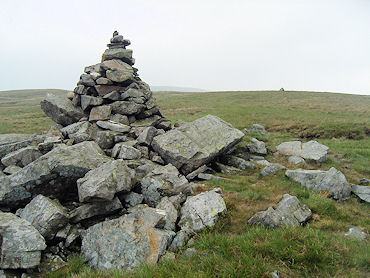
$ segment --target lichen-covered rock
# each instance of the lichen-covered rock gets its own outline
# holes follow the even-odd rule
[[[253,124],[250,131],[258,134],[262,136],[267,136],[267,130],[266,132],[265,127],[259,124]]]
[[[51,151],[26,166],[11,176],[5,177],[4,186],[0,187],[0,206],[4,206],[10,208],[18,208],[29,201],[32,195],[42,194],[46,196],[53,196],[61,200],[75,199],[77,195],[76,180],[84,176],[89,171],[98,167],[102,164],[112,159],[107,157],[95,142],[89,141],[77,144],[72,146],[60,145],[56,147]]]
[[[42,195],[38,195],[21,211],[20,216],[21,218],[26,220],[32,224],[40,233],[46,240],[52,240],[57,232],[68,223],[69,217],[67,210],[56,201],[50,199]]]
[[[116,219],[102,222],[88,228],[83,236],[82,247],[81,252],[92,267],[107,269],[113,268],[122,269],[132,269],[144,263],[151,264],[157,263],[159,258],[164,254],[175,233],[171,231],[158,229],[157,226],[163,226],[166,213],[162,210],[156,209],[145,206],[133,207],[128,214]]]
[[[290,156],[288,160],[288,162],[295,165],[304,164],[305,164],[305,160],[302,158],[298,156]]]
[[[149,126],[151,127],[146,127],[140,134],[137,139],[137,140],[139,144],[143,144],[147,146],[150,146],[152,141],[154,137],[155,136],[156,136],[158,131],[157,130],[155,127]]]
[[[270,207],[266,210],[257,213],[248,220],[248,224],[257,224],[272,228],[278,227],[285,226],[297,225],[306,223],[312,216],[311,210],[305,205],[301,204],[297,197],[288,194],[284,194],[283,198],[277,205],[277,209]]]
[[[185,246],[189,239],[194,233],[195,232],[190,229],[181,229],[176,235],[168,249],[171,251],[175,252],[180,248]]]
[[[124,194],[122,197],[122,198],[128,207],[132,207],[142,203],[144,199],[143,195],[135,192],[131,192],[127,194]]]
[[[271,163],[265,167],[261,172],[261,175],[265,177],[267,176],[271,176],[284,169],[286,169],[287,168],[278,163]]]
[[[103,164],[99,167],[88,172],[84,177],[77,180],[78,194],[80,202],[107,201],[112,200],[115,194],[119,192],[129,192],[133,185],[133,179],[135,175],[135,171],[131,169],[121,160],[113,160]]]
[[[224,164],[235,167],[243,171],[249,169],[255,169],[257,168],[256,165],[239,157],[230,155],[225,155],[220,157],[220,161]]]
[[[126,133],[130,131],[130,126],[115,122],[111,121],[98,121],[97,124],[100,127],[104,129],[108,129],[109,130],[118,132],[122,133]]]
[[[362,200],[368,203],[370,203],[370,186],[364,186],[356,185],[352,185],[352,190],[353,194],[354,194]]]
[[[305,159],[313,160],[318,162],[322,162],[326,161],[328,152],[330,148],[326,146],[315,141],[311,141],[304,143],[299,142],[301,141],[292,141],[290,142],[284,142],[277,146],[277,149],[281,154],[293,156],[297,156],[301,157]]]
[[[157,206],[157,209],[160,209],[165,211],[166,213],[164,229],[166,230],[170,230],[174,231],[176,227],[176,222],[179,215],[178,211],[174,205],[170,200],[168,197],[163,197]]]
[[[45,114],[49,117],[55,122],[64,126],[66,126],[78,121],[85,116],[81,108],[75,107],[69,99],[65,97],[61,97],[50,94],[47,94],[45,100],[41,101],[41,107]]]
[[[226,122],[215,116],[208,115],[189,123],[184,123],[179,127],[169,131],[162,135],[157,136],[153,138],[152,145],[153,149],[163,158],[166,163],[170,163],[180,170],[185,174],[189,173],[212,160],[217,156],[227,152],[239,142],[241,141],[244,135],[243,133]]]
[[[223,199],[222,193],[221,189],[218,188],[211,191],[204,192],[192,197],[188,197],[181,209],[181,218],[178,225],[183,229],[188,229],[193,231],[198,232],[202,230],[207,227],[213,227],[216,223],[219,217],[226,209],[226,205]]]
[[[118,59],[130,65],[133,65],[134,63],[134,58],[133,60],[132,55],[133,51],[130,49],[118,48],[114,48],[112,49],[106,49],[102,57],[102,61],[114,59]]]
[[[2,164],[6,166],[15,165],[20,167],[24,167],[38,158],[42,155],[37,146],[31,146],[23,148],[22,148],[16,151],[10,153],[5,156],[1,159]]]
[[[262,141],[260,141],[255,138],[251,138],[251,144],[247,144],[247,147],[250,153],[261,154],[265,155],[266,153],[267,155],[267,151],[265,143]]]
[[[294,170],[287,170],[285,174],[288,177],[294,180],[304,186],[310,189],[315,190],[326,190],[332,192],[334,199],[341,200],[345,200],[349,198],[352,190],[345,177],[341,172],[336,169],[332,167],[328,171],[314,170],[304,170],[300,169]]]
[[[37,230],[27,221],[18,217],[11,213],[2,213],[0,210],[0,268],[3,269],[34,268],[40,264],[41,255],[41,251],[46,248],[45,240]]]
[[[19,150],[19,149],[33,145],[36,146],[40,143],[44,141],[45,137],[45,136],[38,135],[24,134],[0,134],[0,159],[2,158],[6,155],[12,152]]]
[[[87,95],[81,95],[80,102],[81,100],[81,108],[84,110],[88,109],[89,107],[102,105],[103,103],[103,98],[99,97],[95,97]]]
[[[106,70],[106,77],[111,80],[111,81],[120,83],[123,82],[134,79],[134,72],[131,66],[128,64],[120,60],[114,59],[102,62],[102,67]]]
[[[173,165],[169,164],[165,166],[159,166],[159,165],[143,178],[141,182],[142,193],[146,202],[153,207],[157,206],[161,199],[165,196],[171,196],[176,195],[182,192],[187,195],[192,195],[192,189],[186,178],[178,172],[178,171]]]

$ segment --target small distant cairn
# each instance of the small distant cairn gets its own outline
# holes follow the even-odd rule
[[[283,92],[285,91],[284,88],[279,88],[281,89],[278,91]]]
[[[88,118],[88,122],[105,121],[110,120],[121,124],[128,125],[135,123],[140,126],[140,122],[146,121],[146,125],[159,126],[164,129],[170,129],[172,123],[168,120],[164,119],[148,85],[139,78],[137,68],[133,67],[135,60],[132,56],[133,51],[125,48],[132,44],[115,30],[108,46],[104,53],[103,52],[101,63],[86,67],[77,84],[72,101],[76,107],[81,107]]]

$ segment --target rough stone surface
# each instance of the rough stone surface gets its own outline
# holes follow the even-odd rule
[[[157,130],[155,127],[149,126],[151,127],[146,127],[141,133],[138,137],[137,140],[139,144],[143,144],[147,146],[150,146],[154,137],[155,136],[156,136],[158,131]]]
[[[336,169],[332,167],[329,171],[313,170],[304,170],[300,169],[294,170],[287,170],[285,175],[300,183],[304,186],[310,189],[315,190],[327,190],[332,192],[334,199],[340,200],[344,200],[348,199],[352,190],[345,177],[341,172]]]
[[[265,155],[266,153],[267,155],[267,150],[264,142],[262,141],[260,141],[255,138],[251,138],[251,140],[252,144],[247,144],[247,147],[250,153],[261,154]]]
[[[292,226],[306,223],[312,216],[311,210],[305,205],[301,204],[297,197],[288,194],[284,194],[283,198],[277,205],[277,209],[270,207],[266,210],[257,213],[248,220],[248,224],[257,224],[272,228],[284,226]]]
[[[301,157],[305,159],[313,160],[318,162],[322,162],[326,161],[328,152],[330,148],[326,146],[321,144],[316,141],[310,141],[306,143],[302,143],[299,141],[292,141],[290,142],[284,142],[277,146],[277,149],[281,154],[293,156],[297,156]]]
[[[221,189],[218,188],[211,191],[201,193],[197,195],[192,197],[188,197],[186,201],[181,209],[181,218],[179,222],[179,226],[183,229],[188,229],[193,231],[198,232],[202,230],[207,227],[213,227],[216,223],[219,217],[219,215],[226,211],[226,206],[223,198]]]
[[[71,223],[76,223],[98,216],[103,216],[111,214],[123,208],[123,207],[119,199],[116,197],[111,201],[103,202],[99,202],[84,204],[73,210],[70,214],[70,219]]]
[[[103,104],[103,98],[99,97],[95,97],[86,95],[82,95],[81,98],[81,108],[84,110],[92,106],[98,106]]]
[[[3,171],[3,173],[10,175],[14,174],[22,169],[21,167],[14,165],[9,165],[11,166],[7,166]]]
[[[176,235],[168,249],[171,251],[175,252],[180,248],[185,246],[189,239],[194,233],[191,229],[181,229]]]
[[[4,157],[6,155],[12,152],[19,150],[19,149],[33,145],[35,146],[44,141],[45,137],[45,136],[26,134],[0,134],[0,159]]]
[[[111,121],[98,121],[97,124],[100,127],[104,129],[108,129],[114,131],[122,133],[126,133],[130,131],[130,126],[118,123]]]
[[[10,213],[4,213],[0,212],[0,269],[13,269],[24,268],[24,269],[36,267],[40,264],[41,255],[41,251],[46,248],[45,240],[40,234],[29,222]]]
[[[132,207],[142,203],[144,199],[143,195],[135,192],[131,192],[129,193],[124,195],[123,198],[124,202],[130,207]]]
[[[165,166],[159,166],[159,165],[143,178],[141,182],[142,193],[146,201],[149,205],[154,207],[157,206],[161,199],[165,196],[171,196],[183,193],[188,195],[193,193],[190,185],[185,177],[179,173],[177,169],[173,165],[169,164]]]
[[[132,65],[134,62],[132,56],[133,51],[130,49],[116,48],[112,48],[114,49],[106,49],[102,57],[102,61],[114,59],[118,59],[130,65]]]
[[[103,105],[101,106],[93,107],[90,112],[89,119],[89,121],[104,121],[110,119],[111,114],[112,110],[111,106],[107,105]]]
[[[56,96],[51,94],[47,94],[45,100],[41,101],[41,107],[45,114],[49,117],[55,122],[64,126],[66,126],[78,121],[85,116],[81,108],[75,107],[69,99],[67,98]]]
[[[251,169],[255,169],[257,168],[256,165],[239,157],[234,156],[230,155],[220,156],[220,161],[224,164],[237,168],[244,171],[244,170]]]
[[[32,224],[40,233],[46,240],[52,240],[57,232],[59,230],[67,224],[69,219],[69,216],[66,209],[57,202],[46,197],[42,195],[38,195],[24,208],[20,214],[20,217],[26,220]]]
[[[176,208],[173,203],[172,203],[168,197],[163,197],[157,206],[157,209],[160,209],[165,211],[166,213],[164,229],[166,230],[170,230],[175,231],[177,218],[178,218],[179,214]]]
[[[362,200],[368,203],[370,203],[370,186],[366,186],[352,185],[352,190],[353,194],[354,194]]]
[[[125,142],[120,145],[120,150],[118,156],[118,158],[126,160],[136,160],[141,158],[141,154],[140,150],[137,149],[132,146],[131,146],[126,142]]]
[[[259,124],[253,124],[251,128],[251,132],[253,132],[266,137],[267,135],[267,130],[266,132],[265,127]]]
[[[6,166],[14,165],[18,166],[23,167],[27,165],[35,160],[41,156],[42,156],[41,152],[39,151],[37,146],[30,146],[18,150],[8,154],[1,159],[2,164]]]
[[[128,101],[117,101],[111,104],[113,113],[115,114],[130,115],[138,114],[144,110],[145,109],[145,105],[141,104],[138,104],[134,102]]]
[[[102,63],[102,67],[106,70],[106,77],[112,81],[115,82],[121,83],[129,80],[133,80],[134,76],[132,67],[128,64],[120,60],[114,59],[112,60],[105,61]]]
[[[14,174],[8,177],[3,181],[3,185],[0,189],[0,206],[12,208],[18,208],[29,201],[32,195],[42,194],[48,196],[54,196],[63,200],[74,197],[76,193],[76,188],[75,183],[77,179],[82,177],[89,171],[96,168],[102,164],[110,160],[99,147],[95,142],[89,141],[71,146],[61,145],[55,148],[51,151],[23,168]]]
[[[135,174],[134,170],[130,169],[122,160],[114,160],[106,163],[95,169],[90,171],[82,178],[77,181],[78,191],[79,198],[80,202],[105,201],[113,200],[115,194],[119,192],[128,192],[131,190],[133,183],[133,179]]]
[[[265,167],[261,172],[261,175],[265,177],[267,176],[271,176],[276,174],[277,172],[281,170],[285,169],[287,168],[278,163],[271,163]]]
[[[219,155],[225,153],[242,140],[244,134],[216,116],[208,115],[189,123],[184,123],[181,126],[166,133],[155,137],[152,142],[152,146],[157,153],[163,158],[166,163],[171,163],[185,174],[187,174],[207,163]]]
[[[359,227],[353,226],[352,226],[346,234],[345,232],[345,236],[349,238],[351,238],[357,240],[367,240],[368,236],[368,234],[362,231]]]
[[[166,215],[164,211],[144,206],[135,207],[128,214],[116,219],[102,222],[87,229],[83,237],[81,252],[92,267],[111,269],[109,268],[128,269],[132,269],[144,263],[153,264],[157,263],[159,258],[164,254],[175,233],[171,231],[163,230],[156,228],[163,225]]]
[[[288,162],[295,165],[304,164],[305,164],[305,160],[302,158],[298,156],[290,156],[288,160]]]

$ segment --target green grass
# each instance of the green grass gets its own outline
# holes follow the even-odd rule
[[[56,272],[43,275],[47,277],[268,277],[272,271],[279,270],[284,277],[370,277],[370,257],[369,243],[350,240],[343,235],[353,224],[370,233],[370,214],[369,205],[352,196],[349,201],[339,202],[329,198],[327,192],[315,192],[307,189],[285,177],[283,171],[274,176],[263,178],[259,175],[262,168],[246,171],[234,176],[224,176],[228,180],[204,182],[204,189],[218,187],[222,187],[227,204],[228,211],[214,228],[203,232],[195,237],[195,248],[199,251],[197,256],[185,258],[179,252],[175,261],[162,262],[154,266],[144,265],[131,272],[113,271],[95,271],[84,263],[82,257],[74,257],[68,263],[67,267]],[[239,129],[248,128],[254,123],[262,124],[269,130],[269,137],[257,137],[265,141],[269,149],[273,152],[277,144],[287,140],[308,140],[312,138],[330,147],[329,160],[322,164],[309,163],[304,168],[326,170],[334,166],[345,174],[349,182],[356,183],[363,177],[370,178],[370,97],[350,95],[308,92],[260,92],[161,93],[154,93],[165,115],[173,121],[179,119],[190,121],[207,114],[213,114],[229,122]],[[46,92],[0,92],[0,133],[27,133],[47,130],[52,123],[41,111],[38,104]],[[313,211],[313,218],[305,227],[269,229],[247,225],[247,220],[256,212],[275,206],[285,193],[295,195]],[[268,161],[281,163],[292,168],[296,168],[287,163],[287,157],[274,157],[270,152],[266,157]],[[238,152],[244,152],[243,148],[248,142],[251,136],[247,136],[239,146]]]

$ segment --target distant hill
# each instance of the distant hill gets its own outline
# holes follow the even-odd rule
[[[197,88],[186,87],[168,86],[150,86],[152,91],[169,91],[186,92],[206,92],[206,90]]]

